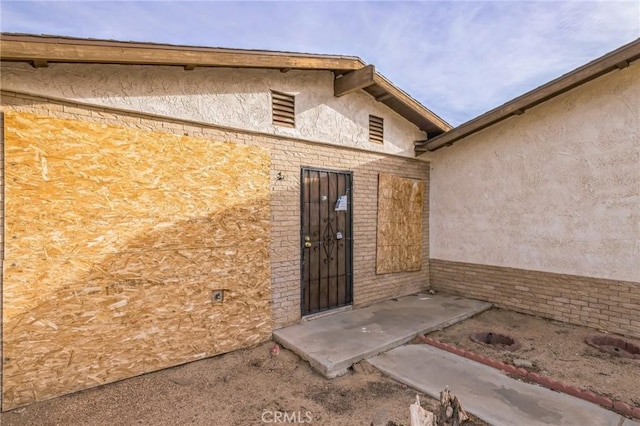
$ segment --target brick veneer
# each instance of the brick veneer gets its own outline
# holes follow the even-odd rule
[[[640,283],[553,273],[495,266],[430,259],[430,272],[431,286],[435,289],[491,302],[498,306],[516,311],[595,328],[633,337],[640,337]]]
[[[354,306],[361,306],[398,296],[411,294],[428,288],[429,277],[428,236],[428,195],[429,163],[416,159],[321,143],[165,117],[91,105],[6,91],[2,91],[1,105],[3,110],[17,110],[48,116],[91,121],[117,126],[131,127],[220,140],[249,145],[258,145],[271,151],[272,192],[271,207],[272,220],[271,253],[273,309],[274,328],[279,328],[300,320],[300,191],[299,187],[300,167],[307,166],[353,171],[354,267]],[[393,173],[403,176],[424,179],[426,189],[423,216],[423,232],[422,271],[380,275],[375,274],[377,206],[377,185],[378,173]],[[279,172],[285,176],[284,180],[274,179]]]

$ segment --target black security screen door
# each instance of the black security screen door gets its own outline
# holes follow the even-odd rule
[[[302,301],[302,314],[306,315],[351,304],[352,298],[352,173],[308,168],[303,168],[301,172],[301,207]]]

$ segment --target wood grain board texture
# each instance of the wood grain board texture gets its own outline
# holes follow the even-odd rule
[[[424,192],[424,181],[387,174],[379,174],[378,185],[377,253],[376,262],[376,273],[380,274],[410,271],[417,271],[421,269],[422,249],[422,223]]]
[[[209,140],[7,111],[5,115],[6,205],[3,319],[3,410],[251,345],[269,338],[271,333],[269,155],[265,149]],[[211,290],[225,289],[224,302],[211,303]]]

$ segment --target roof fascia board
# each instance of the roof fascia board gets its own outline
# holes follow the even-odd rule
[[[91,40],[77,40],[73,43],[65,38],[59,43],[56,39],[10,36],[3,35],[0,41],[0,56],[2,60],[13,61],[40,61],[72,63],[94,63],[199,66],[266,68],[280,69],[285,68],[319,70],[337,70],[348,71],[360,69],[365,65],[359,58],[324,55],[318,55],[229,49],[180,47],[161,45],[146,45],[138,43],[114,42],[95,42]]]
[[[449,131],[430,140],[422,146],[416,147],[416,154],[437,150],[445,146],[449,146],[463,138],[495,124],[511,116],[523,114],[526,110],[555,97],[565,92],[617,69],[623,68],[627,64],[640,58],[640,38],[621,47],[564,75],[520,96]]]
[[[374,76],[374,83],[379,86],[393,97],[401,102],[427,119],[435,125],[444,131],[449,131],[452,127],[452,126],[406,93],[393,84],[382,75],[376,72]]]

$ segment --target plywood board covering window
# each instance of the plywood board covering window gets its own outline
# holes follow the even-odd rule
[[[278,126],[291,127],[295,127],[295,96],[275,91],[271,91],[272,101],[272,110],[273,124]]]
[[[389,174],[379,174],[378,191],[377,251],[376,266],[376,273],[380,274],[410,271],[417,271],[421,269],[422,247],[422,221],[423,213],[424,181],[418,179],[406,178]]]
[[[382,144],[384,141],[384,122],[383,118],[371,115],[369,117],[369,141],[373,143],[377,143]]]
[[[269,153],[261,148],[142,130],[107,126],[95,123],[7,112],[5,116],[6,174],[6,248],[3,309],[4,337],[2,404],[5,410],[40,400],[256,344],[271,335]],[[212,290],[224,289],[224,301],[212,304]]]

